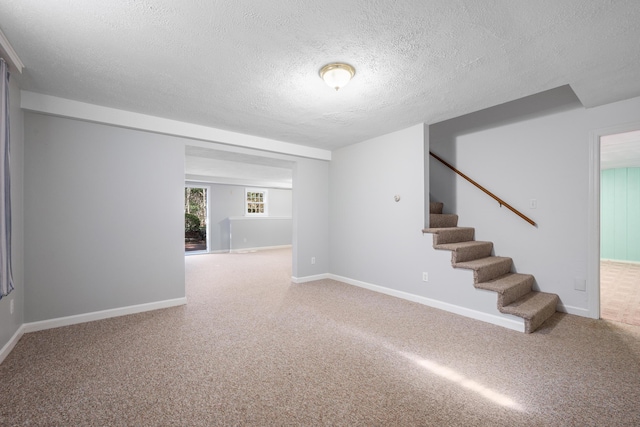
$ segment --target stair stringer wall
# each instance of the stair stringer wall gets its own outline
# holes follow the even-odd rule
[[[521,332],[525,331],[524,319],[512,315],[501,313],[497,307],[498,294],[494,292],[475,288],[473,284],[473,274],[472,270],[454,269],[451,265],[451,253],[447,251],[440,251],[432,248],[432,234],[425,233],[419,248],[415,247],[415,253],[419,253],[421,261],[410,268],[413,278],[397,279],[385,278],[371,279],[367,281],[337,274],[330,274],[326,277],[345,283],[400,298],[415,302],[470,318]],[[422,272],[427,272],[429,280],[425,283],[421,280]]]
[[[327,277],[341,282],[415,302],[470,318],[521,332],[525,331],[524,319],[511,315],[502,313],[497,309],[498,294],[494,292],[475,288],[474,284],[473,271],[453,268],[451,264],[451,252],[433,249],[433,235],[429,233],[415,232],[410,236],[397,237],[397,245],[384,251],[387,255],[378,252],[373,248],[364,246],[357,250],[350,251],[353,255],[355,251],[360,256],[350,258],[357,263],[370,264],[371,270],[361,272],[356,269],[346,270],[335,268]],[[428,282],[422,281],[422,272],[428,273]],[[375,263],[367,263],[367,258],[375,259]],[[383,267],[378,270],[374,270],[373,264]]]
[[[433,200],[444,203],[446,213],[456,213],[462,220],[459,226],[474,226],[476,240],[488,240],[494,242],[495,256],[506,255],[514,259],[513,271],[532,274],[536,281],[533,289],[558,295],[561,301],[557,310],[576,315],[599,318],[599,260],[600,256],[598,220],[600,195],[597,191],[599,165],[593,165],[599,151],[599,135],[630,131],[630,124],[637,123],[640,116],[640,97],[587,109],[583,107],[568,85],[463,116],[430,125],[430,149],[536,222],[538,227],[533,227],[433,159],[425,170],[430,174],[430,193]],[[529,208],[531,199],[536,200],[536,209]]]
[[[425,226],[425,203],[428,197],[425,193],[425,169],[428,165],[423,154],[428,153],[428,142],[425,138],[428,128],[422,124],[333,151],[330,166],[330,216],[330,271],[323,276],[488,322],[524,331],[523,319],[500,313],[497,309],[497,294],[478,290],[473,287],[473,272],[451,268],[451,253],[433,249],[433,235],[421,233]],[[429,273],[429,282],[422,282],[422,272]],[[316,280],[322,277],[314,276],[307,279]],[[304,276],[298,282],[308,281]]]
[[[473,270],[456,269],[451,266],[451,252],[433,249],[432,244],[433,234],[425,233],[425,237],[430,247],[425,248],[427,262],[425,266],[429,275],[429,282],[423,284],[429,295],[436,300],[468,311],[478,313],[476,319],[499,325],[523,332],[524,328],[524,322],[522,318],[500,312],[497,307],[498,296],[495,292],[474,288]]]
[[[521,332],[525,332],[525,324],[522,318],[500,312],[497,307],[498,293],[475,288],[474,283],[473,271],[453,268],[451,264],[451,252],[433,249],[433,234],[412,230],[407,228],[407,234],[399,233],[390,247],[373,247],[365,244],[347,248],[344,253],[350,253],[350,258],[345,261],[344,266],[334,265],[332,272],[324,277],[378,292],[412,301],[474,319],[497,325]],[[351,232],[366,240],[367,233]],[[428,273],[428,281],[424,282],[421,277],[424,272]],[[380,231],[384,236],[383,240],[389,241],[392,237]],[[368,267],[362,270],[358,266]],[[316,280],[323,277],[312,277]]]
[[[496,256],[510,256],[514,261],[513,272],[532,274],[535,278],[534,290],[557,294],[561,300],[557,310],[581,316],[599,316],[593,292],[588,292],[589,284],[599,280],[596,275],[589,282],[590,233],[588,217],[589,183],[589,134],[595,130],[637,119],[640,106],[639,98],[585,110],[568,85],[545,92],[431,125],[430,129],[430,148],[461,171],[536,222],[538,227],[533,227],[435,160],[430,160],[430,192],[433,199],[444,203],[445,211],[456,213],[462,220],[459,226],[475,227],[475,239],[493,241]],[[530,208],[531,200],[535,200],[535,209]]]

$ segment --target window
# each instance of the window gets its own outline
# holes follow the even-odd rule
[[[268,216],[268,194],[266,189],[245,188],[245,216]]]

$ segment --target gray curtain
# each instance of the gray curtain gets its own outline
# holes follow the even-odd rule
[[[8,294],[14,289],[11,262],[11,204],[10,171],[10,155],[9,148],[10,144],[9,113],[9,73],[7,63],[0,57],[0,76],[2,80],[0,84],[0,195],[0,299]]]

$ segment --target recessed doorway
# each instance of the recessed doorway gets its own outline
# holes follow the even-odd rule
[[[600,136],[600,318],[629,324],[640,325],[640,130],[625,132]]]

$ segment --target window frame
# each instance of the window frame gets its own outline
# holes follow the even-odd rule
[[[246,187],[244,194],[244,216],[249,217],[268,217],[268,190],[263,188],[256,188]],[[250,204],[262,205],[262,212],[250,212]],[[251,193],[260,193],[262,197],[258,196],[252,196]]]

